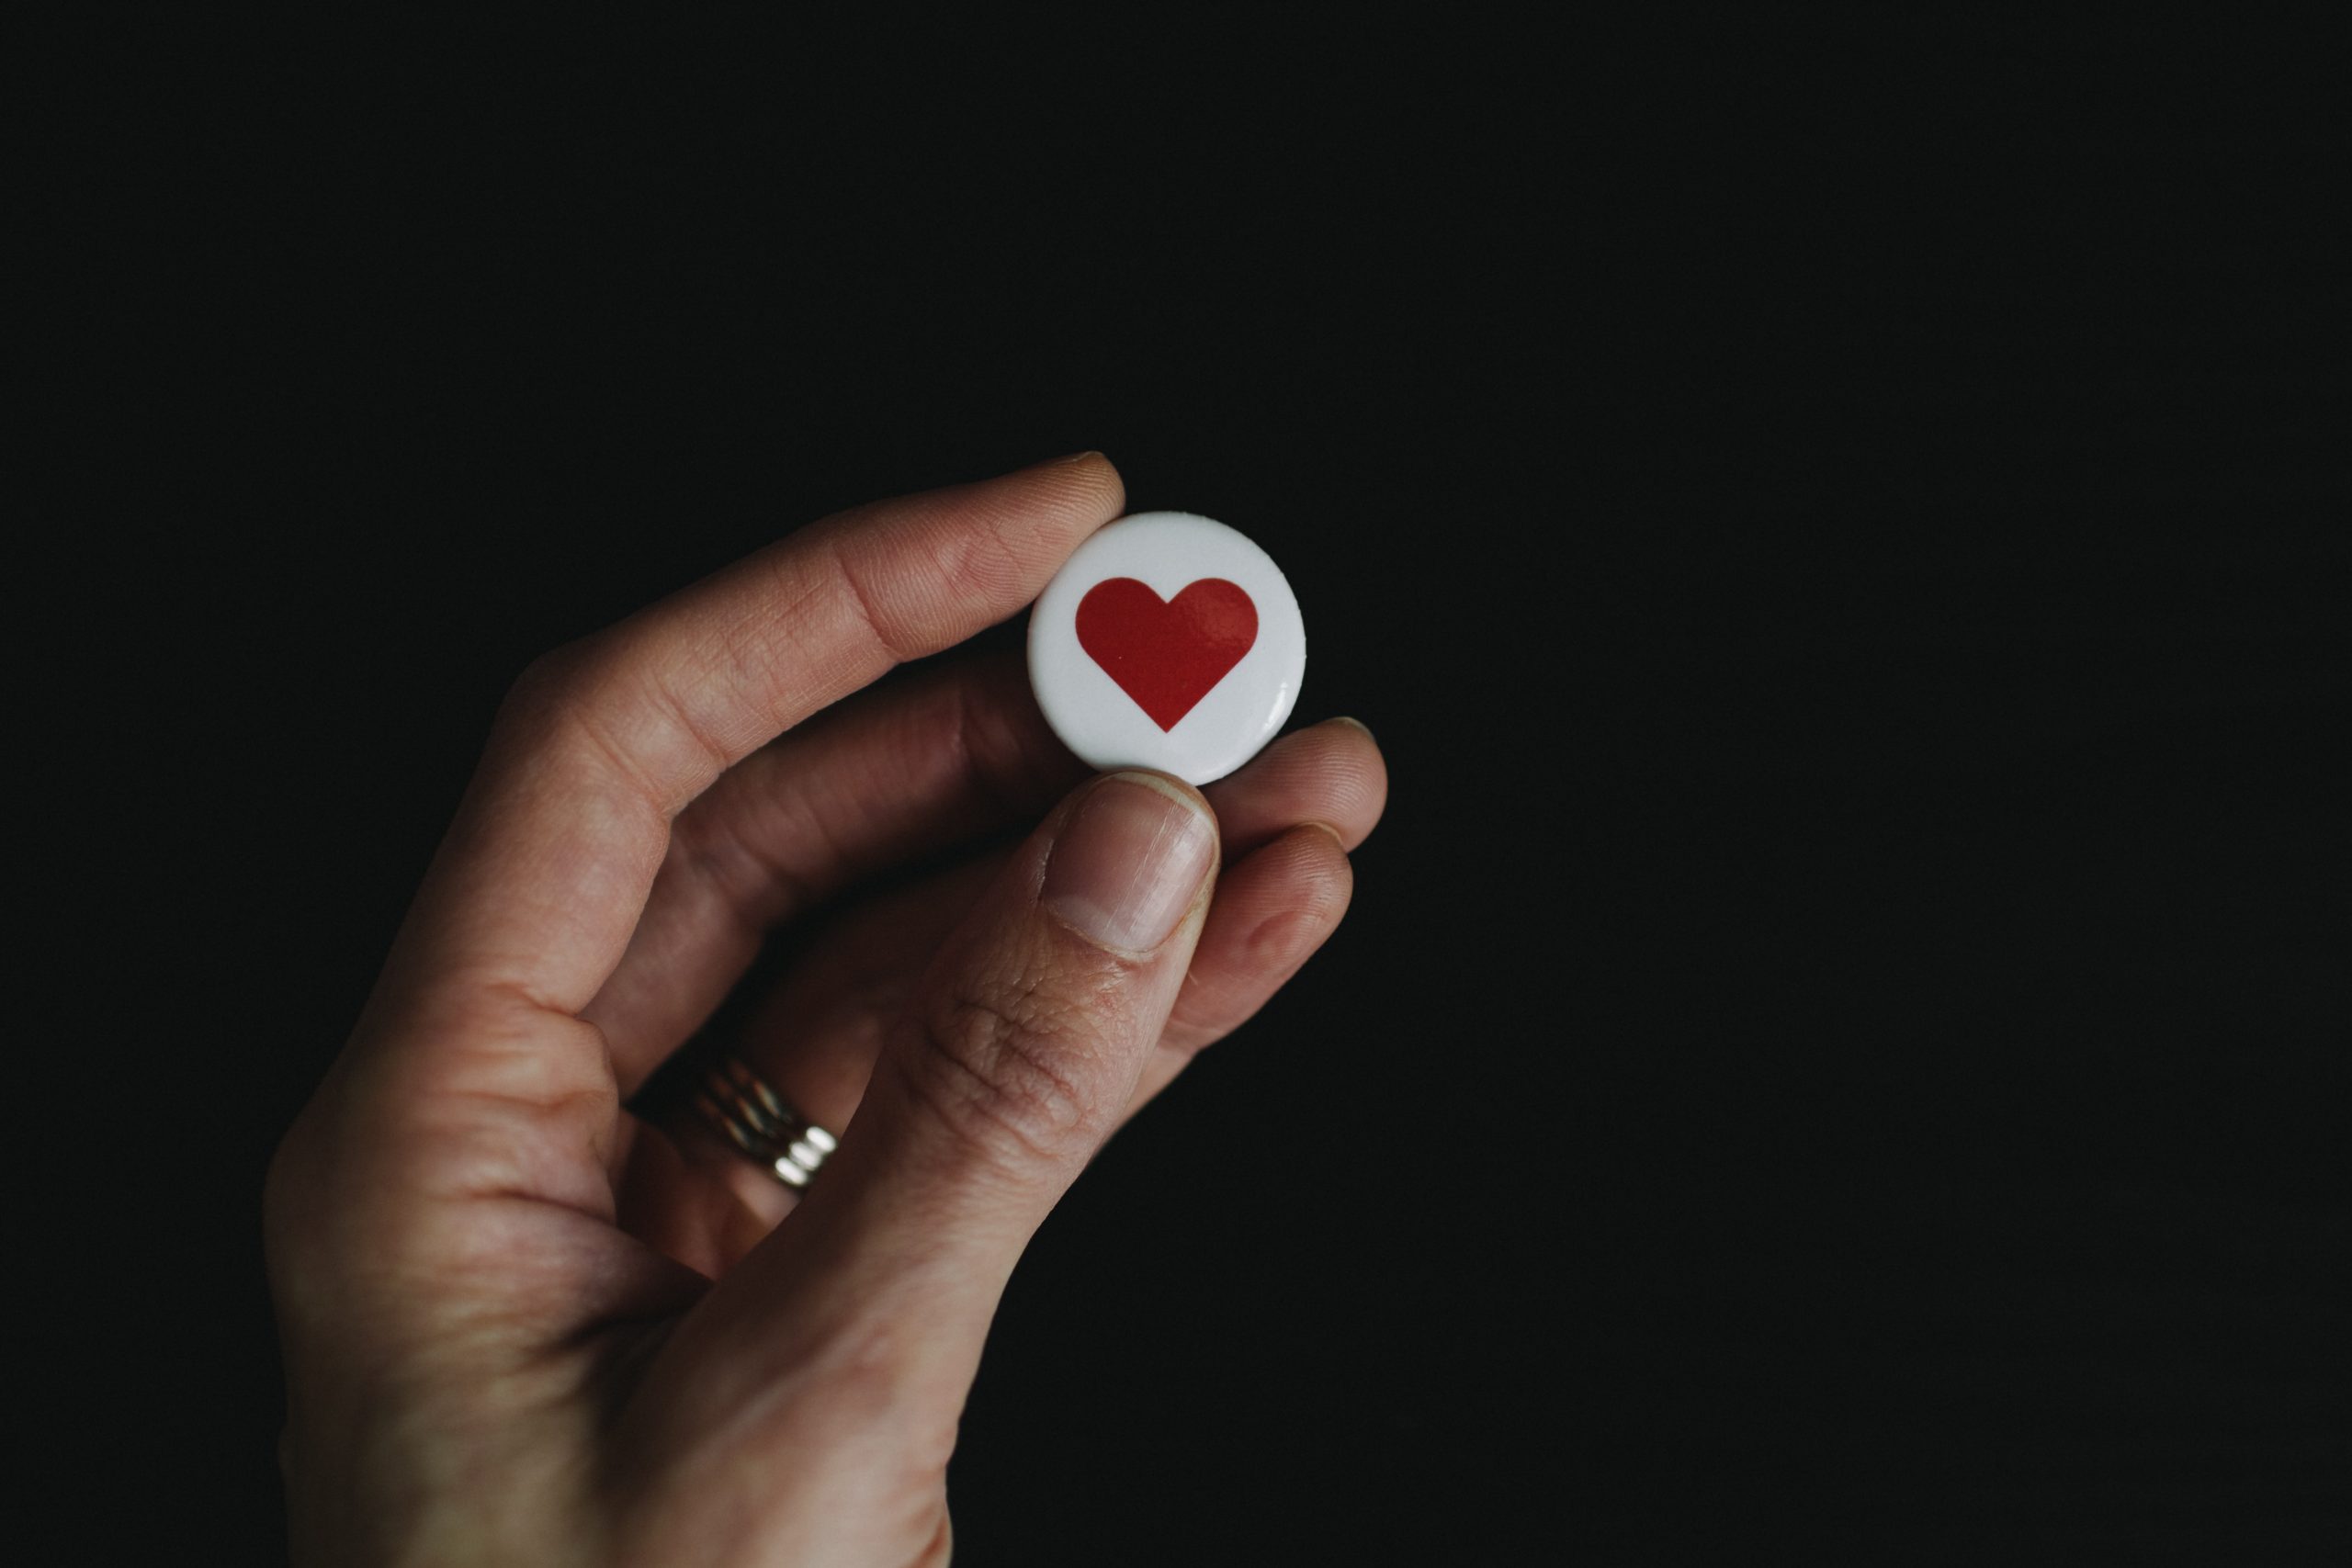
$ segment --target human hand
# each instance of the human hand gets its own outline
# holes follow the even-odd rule
[[[290,1390],[283,1456],[297,1560],[340,1562],[933,1564],[949,1553],[944,1473],[990,1316],[1025,1241],[1107,1135],[1202,1048],[1248,1019],[1331,932],[1350,898],[1350,851],[1379,817],[1386,779],[1370,733],[1343,719],[1294,733],[1204,793],[1156,774],[1088,779],[1036,715],[1016,661],[963,660],[852,698],[892,664],[937,652],[1017,612],[1124,500],[1116,471],[1092,455],[835,516],[537,664],[517,682],[352,1038],[277,1152],[266,1197],[266,1238]],[[1042,818],[1026,840],[850,908],[762,1003],[732,1051],[842,1142],[804,1199],[706,1134],[639,1121],[623,1104],[736,986],[768,932],[889,871]]]

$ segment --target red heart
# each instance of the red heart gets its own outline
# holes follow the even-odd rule
[[[1258,615],[1250,594],[1231,581],[1212,578],[1190,582],[1171,601],[1163,601],[1149,586],[1132,578],[1113,578],[1094,585],[1079,603],[1074,625],[1080,646],[1164,732],[1171,729],[1248,654],[1257,637]]]

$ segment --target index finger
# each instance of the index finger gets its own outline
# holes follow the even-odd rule
[[[905,660],[939,651],[1020,611],[1084,537],[1120,513],[1125,489],[1114,466],[1091,452],[987,481],[877,503],[826,519],[532,666],[503,705],[484,758],[397,941],[379,996],[491,987],[566,1015],[580,1011],[619,961],[662,861],[672,818],[729,766],[795,724]]]

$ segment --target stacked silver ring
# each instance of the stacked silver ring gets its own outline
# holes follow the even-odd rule
[[[699,1114],[733,1145],[794,1190],[806,1190],[824,1160],[837,1146],[835,1136],[800,1114],[737,1058],[724,1055],[706,1070],[694,1103]]]

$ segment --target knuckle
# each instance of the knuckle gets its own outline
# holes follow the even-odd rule
[[[625,624],[554,649],[534,660],[510,685],[493,728],[507,744],[529,750],[572,749],[624,777],[629,785],[657,803],[683,803],[737,760],[725,736],[714,728],[709,716],[677,685],[675,650],[665,651],[660,641]]]
[[[557,701],[578,687],[594,659],[592,638],[578,638],[541,653],[526,665],[510,688],[509,700],[525,706]]]
[[[1101,1033],[1074,1003],[1057,1001],[1033,987],[1006,995],[989,995],[968,989],[945,995],[923,1009],[918,1017],[911,1066],[914,1089],[950,1130],[993,1157],[1050,1161],[1105,1123],[1115,1097],[1106,1089]]]
[[[559,646],[533,659],[511,682],[495,715],[493,731],[526,743],[542,742],[560,727],[569,712],[575,710],[596,677],[600,657],[591,637]]]

